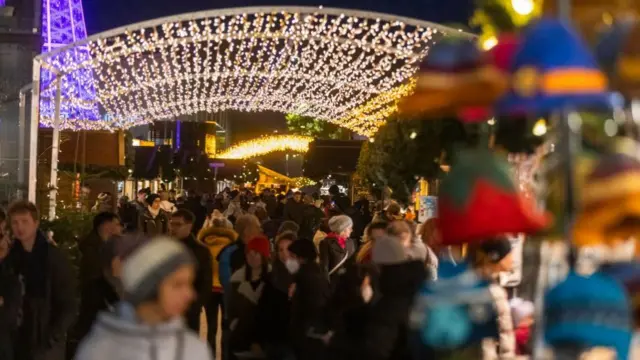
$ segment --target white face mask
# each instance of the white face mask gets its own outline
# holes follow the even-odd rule
[[[369,284],[362,289],[362,293],[361,294],[363,299],[365,303],[369,303],[371,300],[373,296],[373,290],[371,286]]]
[[[299,262],[295,259],[290,258],[286,260],[285,265],[285,266],[290,273],[293,274],[297,273],[300,267],[300,266]]]

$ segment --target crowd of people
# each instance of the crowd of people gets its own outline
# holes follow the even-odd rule
[[[93,231],[78,243],[82,256],[77,277],[66,255],[39,228],[39,214],[33,203],[19,201],[10,205],[0,221],[0,359],[32,360],[101,359],[212,359],[217,352],[225,359],[415,359],[419,343],[412,334],[409,315],[418,291],[426,283],[437,283],[440,262],[461,261],[461,253],[439,245],[434,219],[419,225],[393,201],[377,212],[364,200],[353,203],[334,186],[327,197],[291,193],[279,196],[269,189],[256,196],[247,190],[227,190],[214,196],[200,196],[188,191],[184,199],[171,192],[151,194],[143,189],[132,203],[122,198],[116,211],[99,211],[93,218]],[[496,275],[512,267],[511,242],[505,238],[498,238],[466,251],[476,274],[489,282],[500,336],[483,342],[479,349],[485,358],[510,359],[529,352],[529,335],[533,311],[530,303],[518,298],[510,302]]]

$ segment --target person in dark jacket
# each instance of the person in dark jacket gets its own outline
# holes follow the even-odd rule
[[[0,210],[0,359],[13,359],[14,356],[13,351],[14,346],[13,344],[15,333],[19,323],[19,314],[22,301],[22,286],[19,279],[3,261],[8,254],[10,240],[6,222],[5,213]]]
[[[288,200],[284,207],[283,219],[292,221],[299,225],[301,225],[304,218],[304,205],[302,201],[302,192],[296,192],[292,198]]]
[[[257,334],[258,319],[257,314],[257,309],[269,276],[271,251],[269,240],[263,236],[258,236],[250,240],[246,245],[246,258],[247,264],[233,274],[231,278],[231,291],[225,294],[225,301],[228,305],[228,312],[230,327],[230,337],[229,346],[232,353],[247,352],[262,353],[262,349],[258,349]]]
[[[330,297],[329,285],[325,272],[316,262],[317,253],[315,246],[311,240],[301,239],[292,243],[289,247],[290,258],[286,262],[287,269],[294,275],[294,283],[290,288],[291,310],[290,334],[293,348],[297,359],[314,360],[326,360],[326,344],[330,341],[332,333],[327,330],[326,307]]]
[[[409,316],[411,306],[418,290],[427,277],[424,261],[410,261],[406,260],[405,250],[399,240],[388,236],[376,240],[372,252],[372,262],[377,265],[379,273],[377,284],[371,295],[371,302],[370,315],[364,331],[364,341],[361,355],[362,359],[381,360],[410,359],[411,355],[409,347]]]
[[[345,195],[341,193],[337,185],[332,185],[329,189],[329,193],[331,197],[333,204],[333,208],[342,214],[347,214],[351,206],[351,202],[349,198]]]
[[[276,217],[276,212],[278,204],[278,201],[274,193],[270,189],[266,189],[263,191],[262,198],[263,201],[266,205],[266,210],[268,214],[268,216],[272,219]]]
[[[347,215],[339,215],[331,218],[328,225],[331,231],[319,244],[319,260],[321,267],[329,276],[332,288],[334,289],[338,278],[342,272],[341,270],[348,264],[348,260],[355,254],[356,250],[353,241],[349,238],[353,228],[353,222]]]
[[[46,236],[38,229],[40,216],[34,203],[19,201],[11,205],[8,212],[12,232],[16,239],[7,260],[13,270],[23,281],[25,289],[22,311],[22,323],[18,329],[15,344],[16,358],[23,360],[65,360],[66,335],[75,320],[77,310],[76,291],[76,280],[67,257],[55,246],[47,241]]]
[[[192,253],[196,261],[196,275],[194,283],[194,288],[196,292],[196,298],[187,312],[186,317],[188,326],[198,334],[200,330],[200,320],[202,308],[208,301],[211,295],[212,277],[212,260],[210,251],[205,245],[197,241],[192,231],[196,219],[194,214],[187,210],[181,209],[172,214],[169,227],[170,234],[181,241]]]
[[[238,235],[238,239],[221,250],[218,258],[220,269],[220,278],[223,288],[227,288],[231,275],[241,268],[246,265],[245,250],[246,242],[255,237],[261,234],[261,228],[259,220],[253,215],[241,215],[236,221],[234,228]]]
[[[321,226],[323,222],[324,218],[324,212],[319,208],[315,206],[313,198],[309,195],[305,195],[303,199],[304,206],[303,209],[303,219],[300,224],[300,228],[298,234],[301,238],[312,239],[316,232]]]
[[[258,326],[256,340],[263,349],[268,359],[279,360],[288,358],[291,354],[289,335],[290,312],[289,289],[293,283],[293,276],[287,269],[285,265],[290,258],[289,247],[297,238],[295,234],[288,232],[279,235],[276,241],[277,255],[272,263],[272,270],[267,281],[258,305],[256,322]]]
[[[129,200],[126,196],[122,196],[119,200],[117,213],[120,218],[125,231],[132,232],[136,230],[138,223],[138,212],[136,207]]]
[[[161,207],[161,202],[160,197],[156,194],[147,195],[146,201],[148,205],[139,215],[138,222],[138,230],[150,237],[166,234],[168,233],[168,224],[169,216]]]
[[[84,286],[94,281],[102,276],[103,271],[100,260],[100,253],[104,243],[113,236],[117,236],[122,234],[122,225],[119,217],[115,213],[109,212],[101,212],[96,215],[93,220],[93,228],[90,234],[79,243],[79,249],[81,253],[80,275],[81,295],[85,296]]]
[[[97,265],[101,266],[101,276],[82,285],[80,307],[78,319],[68,346],[68,351],[73,357],[78,344],[89,332],[98,315],[101,311],[114,310],[116,303],[122,299],[123,293],[120,279],[123,261],[139,247],[149,240],[138,233],[121,236],[112,236],[102,244]]]

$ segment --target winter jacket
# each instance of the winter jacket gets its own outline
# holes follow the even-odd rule
[[[284,210],[283,219],[295,222],[296,224],[301,225],[304,219],[304,211],[306,205],[300,201],[301,202],[297,202],[291,198],[284,206]]]
[[[334,287],[337,280],[341,273],[341,271],[347,264],[349,260],[355,253],[355,245],[351,239],[346,239],[345,248],[343,249],[336,238],[332,236],[328,236],[319,243],[319,262],[322,269],[328,274],[332,272],[329,277],[332,288]]]
[[[304,336],[311,327],[317,330],[323,330],[327,327],[326,318],[326,307],[330,298],[329,285],[324,271],[315,263],[305,263],[300,266],[299,270],[294,276],[295,290],[291,299],[291,334],[294,338]]]
[[[208,248],[212,259],[212,290],[215,292],[222,292],[223,290],[220,278],[220,274],[218,256],[221,252],[223,248],[237,240],[238,235],[234,230],[220,227],[210,227],[208,228],[203,228],[198,235],[198,240]]]
[[[76,360],[189,360],[193,359],[212,360],[213,356],[207,344],[199,339],[196,334],[186,328],[182,320],[178,318],[166,323],[154,326],[145,325],[136,321],[135,309],[129,303],[119,303],[116,312],[105,312],[100,314],[90,333],[81,344],[76,356]]]
[[[31,252],[26,252],[19,241],[15,241],[10,253],[5,260],[15,274],[23,279],[25,290],[22,312],[22,323],[18,330],[15,349],[19,359],[47,360],[61,360],[65,359],[66,337],[67,333],[75,321],[78,308],[77,301],[76,286],[77,282],[67,257],[60,249],[48,242],[44,233],[38,232],[34,246]]]
[[[223,292],[227,290],[230,284],[230,280],[232,275],[241,268],[246,265],[245,248],[245,243],[239,238],[234,242],[229,244],[222,249],[218,255],[219,269],[219,274],[220,282],[223,288]]]
[[[85,285],[94,281],[102,277],[102,267],[101,250],[104,242],[94,229],[91,233],[81,240],[78,246],[81,253],[80,274],[80,282],[81,290]]]
[[[300,224],[300,229],[298,233],[300,239],[312,239],[314,235],[323,223],[324,215],[323,211],[313,205],[304,205],[302,213],[302,220]]]
[[[516,358],[515,350],[516,340],[515,341],[514,327],[508,297],[506,291],[502,287],[497,284],[491,284],[489,289],[494,301],[498,317],[499,338],[497,342],[493,339],[483,340],[483,358],[488,359],[511,360]]]
[[[197,262],[197,268],[194,283],[194,287],[197,296],[186,315],[187,323],[190,328],[195,331],[199,331],[200,317],[202,308],[208,301],[211,295],[212,273],[212,260],[211,255],[207,247],[197,241],[192,234],[185,239],[182,239],[182,241],[194,256]]]
[[[169,216],[164,210],[160,209],[158,215],[154,218],[150,212],[148,208],[139,214],[138,223],[138,230],[150,237],[166,234],[168,233],[168,224]]]
[[[0,359],[13,359],[13,337],[18,326],[20,316],[20,309],[22,302],[22,285],[18,277],[8,270],[4,269],[0,263],[0,355]]]
[[[104,276],[102,276],[90,282],[82,285],[80,306],[80,310],[77,323],[74,328],[74,340],[81,341],[90,331],[92,326],[100,312],[113,309],[120,300],[119,296],[113,286],[108,282]]]
[[[225,294],[225,304],[228,304],[227,313],[229,323],[229,327],[231,331],[230,339],[232,351],[242,351],[249,350],[252,343],[256,342],[256,321],[257,307],[265,287],[268,274],[263,274],[262,279],[258,280],[254,282],[247,280],[247,267],[244,266],[233,274],[230,280],[230,285],[231,291]]]
[[[374,298],[372,299],[369,320],[366,326],[361,358],[371,360],[383,360],[410,359],[409,338],[409,314],[415,295],[427,276],[423,261],[412,261],[399,264],[379,266],[378,286],[374,290]]]
[[[288,296],[288,289],[284,291],[275,284],[278,280],[273,278],[273,271],[266,282],[261,296],[257,306],[256,317],[256,327],[255,338],[257,343],[263,345],[282,345],[287,344],[289,340],[288,331],[290,320],[290,304]]]

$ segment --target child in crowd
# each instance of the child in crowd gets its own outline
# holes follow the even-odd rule
[[[531,329],[534,322],[535,308],[532,302],[519,298],[513,298],[510,303],[515,330],[516,348],[516,355],[531,355],[530,346]]]

